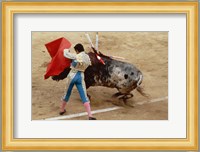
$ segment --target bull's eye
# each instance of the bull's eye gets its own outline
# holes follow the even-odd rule
[[[125,73],[124,78],[127,79],[128,77],[127,73],[126,75]]]

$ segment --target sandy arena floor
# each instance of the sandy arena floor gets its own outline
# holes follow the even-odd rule
[[[92,110],[96,110],[114,107],[118,104],[121,108],[117,110],[100,113],[93,115],[99,120],[168,120],[168,100],[166,99],[159,102],[148,103],[140,105],[138,103],[168,96],[168,32],[99,32],[99,50],[106,55],[125,57],[126,61],[133,64],[142,71],[144,78],[142,85],[144,88],[146,93],[150,94],[150,100],[140,95],[137,91],[133,91],[134,97],[128,100],[130,105],[135,105],[134,107],[122,105],[123,103],[110,97],[118,90],[102,87],[90,87],[87,92],[92,96],[91,105]],[[32,120],[36,120],[60,116],[59,115],[60,98],[64,95],[66,80],[57,82],[52,80],[51,78],[44,80],[44,75],[46,71],[46,67],[51,58],[44,45],[45,44],[58,38],[63,37],[67,38],[72,44],[81,43],[84,45],[86,52],[89,51],[88,47],[90,46],[84,32],[32,32]],[[74,88],[69,103],[66,108],[67,112],[65,115],[80,113],[85,111],[75,86]],[[87,116],[72,118],[74,120],[87,120]],[[95,44],[95,32],[90,32],[91,38]]]

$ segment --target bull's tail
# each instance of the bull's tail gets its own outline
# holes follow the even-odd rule
[[[141,95],[147,98],[150,98],[150,95],[146,93],[145,92],[143,87],[139,86],[135,89],[141,94]]]
[[[139,85],[141,84],[143,79],[143,75],[141,73],[139,76],[139,79],[137,83],[137,87],[136,90],[143,96],[147,98],[151,97],[150,96],[150,94],[149,96],[146,92],[145,94],[144,88]]]

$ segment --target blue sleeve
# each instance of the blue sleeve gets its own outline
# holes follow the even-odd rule
[[[71,64],[73,67],[76,67],[77,63],[76,59],[75,61],[74,59]]]

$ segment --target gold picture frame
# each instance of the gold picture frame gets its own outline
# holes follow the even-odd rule
[[[2,2],[2,149],[5,150],[198,150],[198,2],[120,2]],[[13,121],[13,66],[13,43],[14,39],[13,30],[14,23],[13,25],[14,14],[19,13],[166,13],[184,13],[187,17],[187,95],[187,110],[186,108],[187,116],[187,138],[183,139],[17,139],[13,137],[14,124]]]

